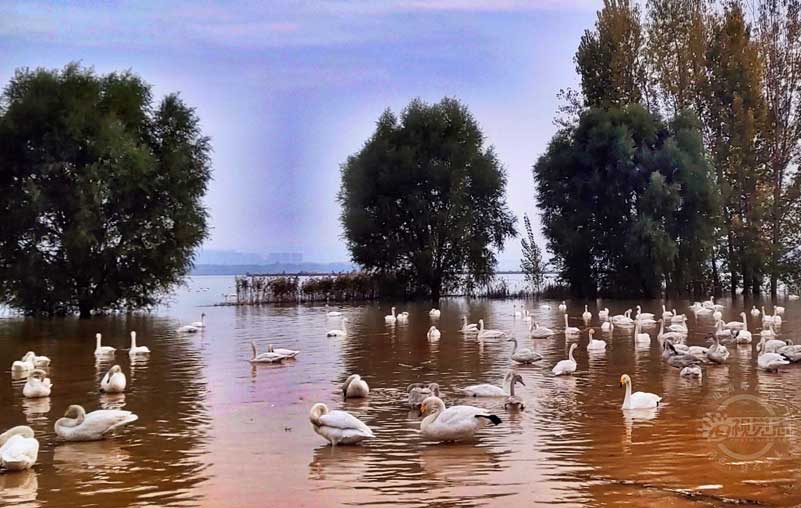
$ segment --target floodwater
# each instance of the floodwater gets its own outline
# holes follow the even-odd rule
[[[757,371],[755,345],[731,346],[727,365],[706,367],[702,381],[685,379],[663,361],[653,328],[651,345],[634,344],[630,331],[616,330],[605,353],[587,353],[587,333],[569,341],[562,335],[530,340],[523,320],[514,318],[514,306],[525,302],[452,299],[442,303],[441,340],[428,343],[428,306],[397,304],[411,313],[408,325],[385,325],[389,304],[336,307],[349,318],[347,338],[326,338],[325,331],[339,326],[323,305],[244,307],[205,307],[230,289],[231,277],[197,277],[169,305],[150,315],[118,316],[89,321],[0,319],[0,353],[6,382],[0,384],[0,432],[20,423],[32,426],[41,444],[39,460],[32,472],[0,474],[0,505],[65,507],[190,506],[236,507],[427,506],[450,507],[487,506],[728,506],[735,502],[765,506],[791,506],[801,503],[801,442],[799,438],[801,365],[791,365],[778,374]],[[482,431],[475,443],[443,444],[424,442],[419,434],[419,418],[405,407],[405,386],[415,381],[439,382],[446,405],[466,403],[488,408],[504,421]],[[528,404],[523,412],[504,411],[502,399],[465,399],[455,388],[481,382],[499,383],[510,364],[511,342],[465,338],[457,330],[461,314],[506,331],[545,356],[538,364],[516,367],[527,383],[516,391]],[[90,410],[115,406],[136,412],[140,419],[102,443],[59,443],[52,425],[75,402]],[[377,437],[360,446],[331,447],[311,430],[307,413],[315,401],[352,412],[372,427]],[[115,357],[128,377],[128,392],[115,398],[98,393],[98,381],[110,364],[94,363],[94,332],[103,332],[105,344],[125,349],[131,328],[152,351],[149,360],[132,365],[124,350]],[[21,394],[23,380],[11,380],[10,363],[29,350],[51,357],[52,396],[44,400],[25,400]],[[660,409],[626,413],[620,409],[624,393],[617,383],[622,373],[629,373],[636,389],[662,395]],[[302,350],[297,360],[278,365],[250,366],[251,340],[263,350],[268,344]],[[371,386],[370,399],[342,401],[340,385],[351,372],[360,374]],[[543,325],[558,329],[564,327],[556,302],[528,301],[526,305]],[[779,336],[795,338],[801,326],[801,302],[779,301],[787,307]],[[574,376],[554,378],[549,371],[576,339],[578,370]],[[712,329],[712,317],[696,319],[689,313],[689,344],[704,345],[704,335]],[[198,320],[201,310],[207,314],[207,329],[199,335],[177,336],[173,330],[183,322]],[[620,314],[635,302],[601,301],[590,303],[596,328],[598,304]],[[734,321],[746,303],[723,301],[725,321]],[[572,326],[584,327],[579,318],[585,302],[568,302]],[[732,420],[748,417],[752,432],[733,432]],[[661,312],[661,302],[646,302],[644,311]],[[759,332],[762,323],[748,315],[750,331]],[[689,302],[668,302],[684,313]]]

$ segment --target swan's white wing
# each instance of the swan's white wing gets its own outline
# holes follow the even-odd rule
[[[118,410],[98,410],[87,414],[83,423],[80,427],[82,430],[85,429],[87,433],[91,433],[104,434],[113,430],[118,427],[137,420],[138,416],[130,411]]]
[[[349,413],[344,411],[335,410],[321,416],[319,420],[322,425],[343,430],[355,430],[370,436],[374,436],[370,428],[363,422]]]
[[[656,407],[663,398],[653,393],[641,392],[636,392],[631,394],[631,404],[633,408],[649,408]]]
[[[479,396],[498,397],[507,395],[503,389],[494,385],[488,384],[481,384],[477,385],[472,385],[459,390],[469,395],[475,396]]]

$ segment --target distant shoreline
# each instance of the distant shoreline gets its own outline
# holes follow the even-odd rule
[[[196,265],[190,273],[191,276],[214,275],[226,276],[247,275],[272,276],[328,276],[351,272],[357,269],[353,266],[337,263],[329,265],[316,266],[311,262],[308,267],[293,265]],[[502,270],[494,272],[501,275],[514,274],[523,274],[519,271]]]

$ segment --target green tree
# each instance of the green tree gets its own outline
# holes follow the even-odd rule
[[[521,239],[522,256],[521,263],[521,270],[524,274],[527,281],[535,292],[540,292],[544,281],[545,271],[545,263],[543,263],[540,249],[536,242],[529,218],[525,213],[524,216],[524,223],[526,236]]]
[[[591,109],[582,114],[577,126],[559,131],[533,169],[539,207],[543,213],[544,232],[562,277],[579,296],[593,296],[598,292],[614,296],[656,296],[665,285],[671,291],[685,293],[693,289],[712,241],[708,228],[714,221],[716,203],[714,189],[697,126],[691,114],[682,114],[667,125],[639,105],[632,105],[622,109]]]
[[[630,0],[604,0],[604,6],[598,13],[594,30],[586,30],[582,37],[575,57],[576,69],[581,79],[581,86],[586,107],[622,107],[628,104],[644,102],[647,97],[646,90],[646,72],[643,56],[644,39],[638,6]]]
[[[766,109],[762,89],[762,62],[757,42],[753,38],[742,7],[738,2],[728,2],[721,14],[713,16],[709,21],[710,37],[707,49],[707,85],[705,89],[703,114],[709,153],[717,174],[725,227],[728,268],[731,275],[731,289],[733,293],[742,281],[744,293],[759,292],[764,272],[764,260],[768,254],[762,241],[762,228],[768,199],[764,155]]]
[[[181,280],[191,265],[193,252],[207,234],[206,213],[201,202],[210,177],[209,142],[200,131],[198,117],[174,94],[154,105],[150,86],[130,72],[100,75],[72,63],[61,70],[18,70],[4,91],[0,108],[0,193],[5,197],[0,208],[0,295],[9,304],[31,314],[61,315],[78,311],[83,319],[95,311],[141,307],[155,304],[163,292]]]
[[[515,235],[514,220],[506,205],[505,197],[506,177],[493,148],[484,148],[484,136],[467,108],[456,100],[446,98],[436,104],[429,105],[419,100],[412,101],[398,118],[388,110],[379,119],[374,133],[359,152],[349,157],[341,169],[341,188],[338,198],[342,206],[341,218],[349,250],[354,261],[366,269],[407,282],[408,291],[417,295],[428,295],[437,303],[442,293],[460,284],[485,283],[492,276],[496,259],[491,247],[502,248],[505,238]]]
[[[765,144],[770,198],[766,215],[769,256],[767,260],[771,295],[776,296],[780,278],[792,277],[796,281],[801,275],[801,265],[786,262],[801,246],[798,240],[801,223],[797,204],[801,198],[801,175],[793,161],[801,161],[801,0],[760,0],[756,25],[756,35],[763,63],[762,76],[767,114]],[[800,273],[792,275],[788,270]]]

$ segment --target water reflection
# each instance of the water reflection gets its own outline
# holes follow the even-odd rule
[[[0,474],[0,504],[8,506],[23,507],[37,506],[36,502],[38,494],[38,480],[37,473],[32,470],[13,472],[13,473]]]

